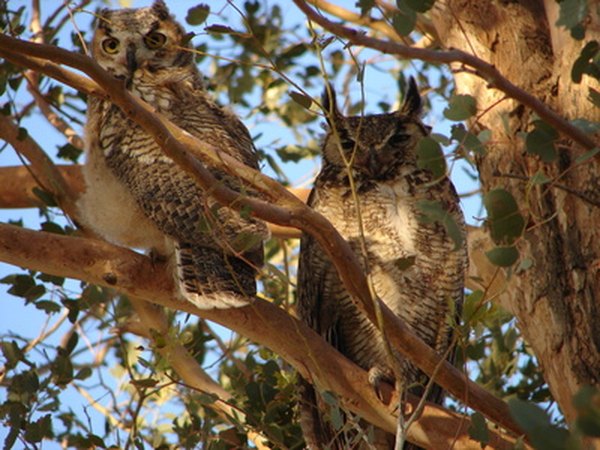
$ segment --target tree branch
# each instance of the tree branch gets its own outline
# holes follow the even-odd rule
[[[9,116],[0,115],[0,135],[7,142],[12,145],[15,150],[29,160],[32,166],[28,166],[32,178],[36,180],[36,185],[42,186],[44,190],[48,191],[54,195],[58,203],[71,217],[76,218],[78,214],[75,204],[76,196],[52,161],[35,141],[28,135],[22,135],[18,126]],[[33,195],[30,190],[26,195],[31,196]],[[15,186],[19,191],[21,186]]]
[[[392,387],[386,385],[384,390],[386,405],[382,404],[369,384],[366,373],[341,355],[311,329],[272,304],[258,299],[247,307],[224,310],[198,310],[190,303],[173,299],[173,281],[166,268],[135,252],[97,240],[64,236],[43,232],[37,232],[10,225],[0,224],[0,259],[7,263],[47,273],[81,280],[107,287],[115,288],[131,297],[149,299],[156,304],[194,314],[221,324],[276,352],[297,369],[302,376],[308,379],[317,378],[320,388],[336,392],[348,408],[380,427],[392,433],[395,429],[395,419],[390,412],[396,403]],[[424,413],[408,432],[412,442],[432,448],[449,448],[458,434],[454,449],[473,449],[481,447],[468,437],[469,419],[432,404],[427,404]],[[512,448],[514,439],[490,429],[491,439],[488,449]],[[150,327],[163,330],[162,320],[150,312],[151,305],[142,310],[142,320],[148,319]],[[179,354],[182,373],[187,373],[184,379],[193,380],[200,375],[186,361],[187,357]],[[413,409],[419,399],[409,398]]]
[[[537,98],[508,81],[494,66],[468,53],[456,49],[441,51],[411,47],[394,42],[386,41],[371,37],[360,31],[332,22],[306,4],[306,0],[293,0],[297,7],[311,20],[333,34],[347,39],[352,44],[371,48],[389,54],[394,54],[409,59],[419,59],[427,62],[444,64],[459,63],[474,69],[477,75],[486,80],[489,86],[497,89],[535,111],[543,120],[567,137],[572,139],[587,149],[594,149],[598,144],[580,129],[570,123]]]
[[[81,88],[111,101],[155,139],[165,153],[194,177],[198,184],[221,204],[236,209],[249,208],[254,216],[276,224],[298,228],[314,237],[331,260],[353,300],[373,323],[377,323],[375,310],[365,276],[356,256],[348,244],[328,221],[285,190],[278,182],[246,166],[214,147],[200,141],[182,130],[160,115],[153,113],[150,107],[127,91],[124,85],[115,79],[90,58],[52,46],[30,43],[0,34],[0,55],[16,64],[32,68],[37,67],[49,76],[57,75],[62,80],[69,80],[76,89]],[[397,350],[430,376],[440,363],[441,367],[435,381],[461,401],[484,414],[495,422],[519,435],[523,433],[511,417],[506,403],[491,394],[470,380],[460,371],[447,362],[419,338],[383,303],[379,302],[388,339]],[[260,199],[241,195],[216,182],[213,175],[200,161],[212,167],[218,167],[243,180],[262,194]],[[92,78],[96,83],[74,74],[49,61],[40,62],[41,57],[78,69]],[[220,314],[227,316],[247,309],[209,313],[217,316],[214,320],[219,321]],[[179,309],[192,308],[186,304],[177,304]],[[340,376],[337,370],[332,376]],[[278,326],[282,326],[282,322],[275,322]],[[253,307],[263,303],[258,301]]]

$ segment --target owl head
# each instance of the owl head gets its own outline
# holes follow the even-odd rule
[[[135,9],[103,10],[99,14],[97,27],[92,40],[92,57],[105,69],[119,77],[130,78],[137,69],[143,69],[151,72],[193,65],[193,56],[189,49],[188,40],[184,29],[170,14],[168,8],[162,0],[156,0],[151,7]]]
[[[420,120],[422,101],[415,81],[411,76],[403,104],[399,110],[389,113],[346,117],[338,109],[334,90],[330,85],[324,91],[322,103],[327,119],[328,127],[323,146],[323,165],[345,169],[350,164],[354,173],[370,180],[384,179],[394,175],[401,165],[416,163],[415,148],[420,138],[429,134],[429,129]]]

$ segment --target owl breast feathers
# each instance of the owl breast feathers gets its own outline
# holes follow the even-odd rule
[[[220,205],[182,169],[163,153],[155,141],[116,106],[105,100],[89,98],[86,130],[86,163],[84,168],[87,190],[79,203],[86,224],[111,241],[137,248],[153,249],[173,259],[174,273],[179,294],[202,309],[245,305],[256,293],[255,276],[263,261],[262,241],[269,235],[263,222]],[[107,10],[101,12],[91,46],[94,59],[105,69],[115,76],[115,83],[124,83],[128,89],[187,132],[253,168],[258,169],[258,159],[248,130],[232,112],[217,105],[203,88],[184,29],[172,17],[163,1],[156,1],[150,8]],[[222,171],[212,170],[217,181],[239,192],[247,192],[239,180]]]
[[[422,339],[441,354],[449,350],[452,340],[451,315],[460,310],[463,294],[463,281],[467,258],[465,247],[455,249],[455,244],[441,224],[421,221],[418,204],[422,201],[439,201],[464,233],[464,221],[454,187],[446,177],[435,179],[429,170],[418,168],[416,150],[419,140],[428,134],[429,129],[420,121],[421,99],[415,83],[411,78],[404,105],[394,113],[346,117],[339,113],[332,88],[326,90],[323,101],[329,126],[322,147],[322,167],[309,198],[309,205],[325,216],[352,247],[373,285],[376,295]],[[340,280],[332,263],[312,237],[305,234],[302,238],[298,280],[298,313],[303,320],[348,358],[367,371],[375,389],[380,381],[398,382],[415,394],[422,394],[427,381],[426,375],[398,354],[394,355],[401,369],[402,380],[396,379],[381,333],[357,308]],[[304,398],[315,398],[301,403],[301,421],[310,447],[348,448],[350,437],[345,440],[338,430],[328,430],[311,385],[303,382]],[[436,387],[427,398],[432,401],[441,401],[441,391]]]

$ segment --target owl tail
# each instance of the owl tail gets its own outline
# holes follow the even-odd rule
[[[256,293],[256,269],[241,259],[234,256],[225,254],[223,250],[207,247],[200,247],[196,244],[181,242],[176,244],[175,250],[177,267],[176,274],[179,291],[182,297],[201,309],[244,307],[253,299]]]

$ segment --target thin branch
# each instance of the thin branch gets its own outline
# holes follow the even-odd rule
[[[117,106],[157,142],[165,153],[191,175],[203,189],[223,205],[235,209],[248,208],[252,214],[264,220],[278,224],[298,228],[314,237],[331,260],[352,299],[371,322],[378,323],[365,276],[355,254],[347,243],[327,220],[300,201],[274,180],[244,165],[218,149],[199,140],[176,126],[164,117],[153,112],[147,104],[127,91],[124,84],[115,79],[90,58],[52,46],[35,44],[0,35],[0,55],[17,64],[29,67],[33,64],[44,70],[60,75],[63,80],[75,80],[74,74],[46,60],[41,65],[38,58],[45,58],[80,70],[92,78],[101,88],[91,81],[82,86],[109,100]],[[511,417],[506,403],[497,398],[469,379],[460,371],[445,361],[435,381],[460,400],[489,417],[494,422],[520,435],[521,429]],[[408,326],[383,303],[379,302],[389,340],[400,353],[430,376],[442,358],[410,330]],[[202,163],[222,169],[246,182],[261,194],[261,199],[242,195],[217,182],[212,174]],[[73,87],[80,88],[79,84],[74,82]],[[253,306],[263,303],[258,300]],[[181,309],[189,306],[180,304]]]
[[[368,381],[367,373],[341,355],[311,329],[276,306],[258,299],[246,307],[224,310],[199,310],[190,303],[173,299],[173,281],[165,267],[140,254],[101,241],[28,230],[16,226],[0,224],[0,259],[7,263],[48,273],[83,280],[95,284],[115,288],[131,297],[150,299],[156,304],[198,315],[227,327],[276,352],[297,369],[304,378],[312,379],[311,374],[323,374],[319,379],[320,388],[337,392],[346,407],[389,432],[395,431],[395,418],[390,412],[397,403],[391,386],[385,384],[383,391],[386,405],[382,405]],[[469,419],[435,405],[427,403],[423,414],[408,433],[411,441],[434,448],[449,448],[458,429],[459,437],[455,449],[480,447],[468,437]],[[488,449],[512,448],[514,439],[490,429],[491,440]],[[411,396],[408,400],[413,409],[417,404],[418,399]],[[187,364],[183,368],[191,370]]]
[[[505,93],[509,97],[514,99],[536,112],[538,116],[562,134],[572,139],[587,149],[594,149],[598,144],[584,132],[570,123],[537,98],[508,81],[494,66],[473,55],[456,49],[442,51],[411,47],[394,42],[382,40],[368,36],[364,32],[335,23],[329,20],[310,7],[305,0],[293,0],[297,7],[310,19],[331,33],[349,40],[352,44],[371,48],[389,54],[394,54],[409,59],[419,59],[427,62],[444,64],[459,63],[474,69],[476,74],[485,80],[491,88],[495,88]]]

